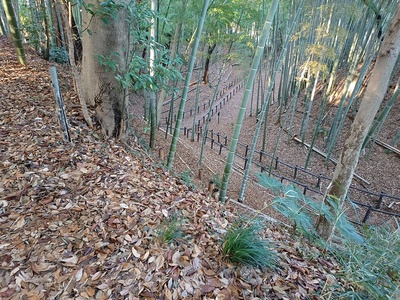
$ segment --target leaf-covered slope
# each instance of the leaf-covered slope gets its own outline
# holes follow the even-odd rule
[[[280,258],[278,271],[262,270],[229,264],[222,255],[221,242],[228,225],[236,219],[231,208],[218,203],[204,192],[193,192],[171,174],[158,166],[138,147],[128,148],[110,141],[105,141],[84,126],[72,88],[68,69],[58,66],[59,78],[72,128],[73,145],[64,143],[58,126],[49,75],[49,64],[30,53],[26,67],[18,66],[10,41],[0,36],[0,66],[0,171],[0,299],[231,299],[317,299],[326,283],[330,284],[334,281],[329,273],[338,269],[334,262],[321,258],[317,249],[304,250],[305,244],[296,242],[284,230],[266,230],[265,235],[274,241]],[[165,221],[173,217],[179,219],[183,237],[169,243],[163,242],[161,237]],[[305,252],[314,254],[312,259],[305,259]]]

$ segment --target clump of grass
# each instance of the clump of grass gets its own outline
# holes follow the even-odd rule
[[[158,230],[157,231],[157,237],[160,241],[162,243],[170,243],[175,241],[178,239],[183,237],[182,220],[175,216],[172,216],[165,219],[164,220],[160,225]]]
[[[232,226],[225,236],[222,247],[223,254],[226,259],[233,263],[237,263],[243,265],[247,265],[261,268],[266,267],[273,269],[276,267],[276,253],[273,251],[272,246],[267,240],[261,238],[260,233],[262,228],[257,221],[253,220],[248,222],[238,222],[232,225]]]

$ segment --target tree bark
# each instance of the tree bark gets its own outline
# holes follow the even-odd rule
[[[71,30],[71,28],[66,28],[66,32],[68,44],[68,50],[70,65],[73,72],[75,90],[78,96],[81,106],[82,112],[84,119],[90,128],[94,126],[93,125],[88,111],[87,104],[83,95],[82,89],[83,90],[80,73],[76,64],[74,56],[74,45]],[[68,20],[65,8],[61,2],[59,4],[60,13],[63,20],[64,24],[68,25]]]
[[[399,5],[390,25],[389,29],[385,35],[378,53],[377,59],[370,78],[358,111],[352,124],[349,135],[346,140],[339,160],[333,175],[332,181],[327,189],[324,199],[324,202],[329,205],[328,199],[335,201],[338,208],[342,208],[345,200],[360,156],[361,148],[375,117],[387,91],[394,68],[400,52],[400,5]],[[335,224],[329,223],[325,216],[321,215],[318,219],[316,224],[316,228],[321,237],[330,242],[335,230]],[[335,212],[332,206],[331,210],[335,215],[341,212]]]
[[[207,55],[205,63],[203,78],[202,80],[204,84],[208,84],[209,82],[209,66],[211,58],[211,56],[216,46],[216,43],[212,44],[214,45],[209,45],[208,48]]]
[[[123,73],[126,65],[125,58],[125,53],[129,48],[127,36],[129,27],[126,21],[126,11],[120,8],[115,18],[107,17],[107,22],[103,23],[104,16],[93,15],[84,9],[82,16],[83,28],[89,29],[82,34],[83,53],[82,64],[83,96],[86,102],[94,106],[96,116],[102,127],[103,133],[108,137],[118,138],[125,132],[127,117],[125,99],[125,93],[121,86],[115,77],[115,72],[107,70],[106,66],[102,65],[99,60],[99,56],[110,57],[115,61],[117,68],[116,72]],[[93,4],[97,9],[101,9],[98,0],[88,0],[86,4]],[[123,1],[115,1],[119,4]]]

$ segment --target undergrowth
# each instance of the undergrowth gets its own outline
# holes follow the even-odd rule
[[[178,239],[183,237],[182,220],[176,216],[171,216],[167,218],[163,220],[163,221],[160,225],[157,231],[157,237],[160,241],[162,243],[170,243],[175,241]]]
[[[346,291],[333,289],[327,292],[327,293],[343,299],[400,299],[400,228],[394,231],[385,227],[369,227],[362,230],[364,236],[365,242],[361,244],[345,240],[343,246],[334,250],[335,258],[343,267],[342,271],[336,276],[350,283],[354,288]]]
[[[350,223],[342,210],[335,206],[337,202],[330,199],[330,203],[334,208],[334,212],[326,205],[303,195],[301,191],[291,185],[286,185],[265,174],[258,174],[260,184],[272,190],[275,196],[272,207],[291,221],[294,229],[301,235],[305,236],[313,244],[326,247],[327,254],[333,255],[341,266],[341,272],[334,274],[337,280],[328,280],[332,283],[325,285],[320,295],[324,299],[400,299],[400,228],[398,223],[396,230],[383,226],[379,227],[373,226],[357,229]],[[330,222],[334,224],[337,229],[336,234],[337,245],[329,246],[319,237],[314,227],[314,218],[320,214],[324,214]],[[338,282],[348,284],[344,286]]]
[[[223,254],[226,259],[233,263],[235,263],[257,267],[267,267],[272,269],[275,268],[277,255],[272,249],[273,249],[272,245],[266,240],[261,238],[259,234],[263,228],[258,221],[254,220],[246,222],[240,221],[233,224],[225,236],[222,247]]]
[[[186,186],[193,190],[197,189],[196,188],[194,181],[192,175],[193,177],[193,172],[190,170],[186,170],[188,171],[182,171],[180,177],[185,183]]]

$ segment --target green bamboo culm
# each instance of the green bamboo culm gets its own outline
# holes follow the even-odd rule
[[[12,36],[13,40],[15,46],[18,59],[20,64],[25,65],[26,63],[26,58],[25,53],[22,42],[22,36],[20,31],[18,27],[17,21],[13,6],[11,0],[2,0],[3,5],[7,20],[10,28],[10,32]]]
[[[243,122],[248,101],[250,97],[251,92],[253,88],[254,81],[264,50],[267,39],[270,31],[271,25],[279,4],[279,0],[273,0],[265,22],[263,27],[259,41],[253,60],[250,72],[248,77],[243,95],[242,102],[240,107],[231,142],[229,150],[226,164],[222,180],[220,196],[220,201],[225,203],[226,197],[227,189],[234,159],[236,149],[241,129]]]
[[[302,0],[297,11],[294,21],[292,23],[286,38],[278,60],[275,65],[268,90],[263,104],[260,112],[258,116],[260,120],[264,120],[265,115],[270,102],[272,91],[275,84],[275,80],[283,59],[286,53],[292,33],[297,24],[299,18],[301,14],[304,3],[305,0]],[[254,134],[250,152],[248,156],[248,162],[246,166],[241,188],[239,195],[239,201],[243,201],[244,195],[252,161],[257,143],[262,124],[262,121],[259,121]],[[264,122],[266,123],[266,119]]]
[[[167,168],[171,169],[173,165],[174,155],[175,155],[177,143],[180,131],[180,129],[183,117],[183,114],[189,90],[190,82],[194,67],[195,59],[198,47],[200,40],[203,27],[206,15],[210,0],[204,0],[201,17],[200,17],[195,39],[193,47],[191,53],[187,75],[185,81],[185,85],[182,93],[182,97],[180,103],[175,127],[173,137],[171,143],[170,150],[167,163]]]
[[[2,1],[0,1],[0,33],[5,36],[8,36],[9,34],[9,30],[7,22],[5,21],[6,19],[5,13],[3,7]]]

